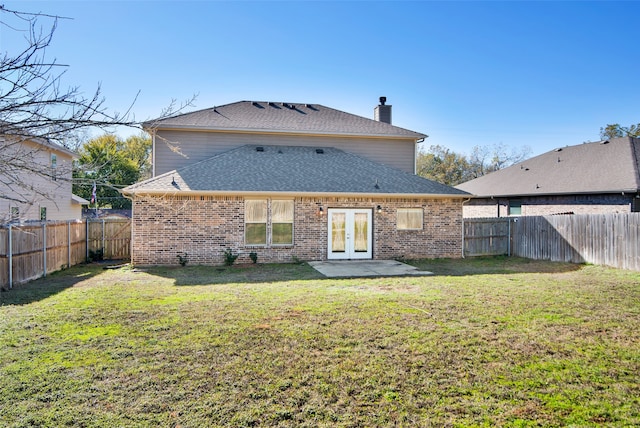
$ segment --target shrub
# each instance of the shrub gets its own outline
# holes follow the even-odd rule
[[[237,254],[233,254],[232,250],[229,247],[228,249],[224,251],[224,262],[226,266],[230,266],[234,264],[234,263],[238,257],[238,255]]]
[[[249,255],[250,258],[254,264],[258,262],[257,261],[258,256],[256,252],[251,252]]]
[[[101,248],[94,251],[93,250],[89,250],[89,254],[88,261],[91,262],[103,261],[104,257],[104,250],[105,249]]]
[[[184,267],[188,262],[188,255],[185,251],[184,253],[178,253],[177,256],[180,265]]]

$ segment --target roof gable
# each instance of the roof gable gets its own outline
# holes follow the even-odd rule
[[[459,185],[455,187],[478,196],[488,197],[493,196],[511,196],[632,192],[637,192],[640,188],[640,166],[638,158],[640,151],[640,138],[624,137],[607,141],[570,146],[559,148],[501,170],[486,175]]]
[[[280,146],[265,146],[247,145],[220,154],[201,162],[159,176],[125,188],[124,193],[148,193],[201,192],[239,193],[259,192],[268,193],[299,193],[316,194],[327,193],[381,195],[428,195],[466,196],[466,192],[380,164],[335,148],[323,148]]]
[[[246,101],[233,103],[143,123],[145,129],[180,129],[258,132],[272,133],[276,132],[330,135],[349,135],[390,137],[419,139],[426,138],[426,135],[389,124],[316,104],[285,103]]]

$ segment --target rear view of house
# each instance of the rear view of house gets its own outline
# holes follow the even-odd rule
[[[154,177],[126,188],[124,192],[133,198],[133,264],[178,264],[177,254],[186,254],[191,264],[222,264],[224,251],[229,249],[246,262],[254,252],[262,262],[301,260],[414,258],[423,257],[458,257],[461,253],[462,202],[467,193],[415,175],[416,146],[426,135],[391,125],[391,108],[382,97],[372,120],[316,104],[244,101],[146,123],[145,128],[153,137]]]

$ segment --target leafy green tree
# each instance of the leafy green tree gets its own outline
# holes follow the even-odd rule
[[[628,127],[620,126],[622,125],[615,123],[617,124],[609,124],[604,127],[600,127],[600,137],[602,140],[606,140],[614,138],[624,137],[628,136],[635,137],[640,137],[640,123],[636,124],[633,124]]]
[[[416,168],[418,175],[441,183],[453,186],[466,181],[469,165],[466,156],[454,152],[445,147],[438,145],[432,145],[426,153],[422,151],[418,152]]]
[[[130,137],[124,141],[114,135],[106,134],[89,141],[80,148],[78,161],[74,173],[74,193],[88,200],[92,199],[93,188],[95,183],[96,193],[96,206],[124,209],[131,207],[131,201],[125,198],[119,193],[120,189],[136,182],[150,171],[150,161],[149,156],[151,145],[150,139],[141,135]]]

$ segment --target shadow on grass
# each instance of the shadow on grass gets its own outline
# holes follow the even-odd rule
[[[296,264],[256,264],[225,266],[150,267],[143,270],[149,274],[172,279],[177,286],[204,285],[215,284],[283,282],[303,280],[322,280],[329,279],[306,263]],[[482,257],[462,259],[438,259],[408,260],[404,262],[440,276],[464,276],[494,274],[537,273],[552,273],[571,272],[579,270],[582,265],[542,261],[537,261],[520,258],[497,256],[499,257]],[[367,281],[376,277],[366,277]]]
[[[107,264],[101,263],[90,264],[80,264],[67,269],[62,270],[51,273],[44,277],[28,282],[16,285],[11,289],[0,293],[0,306],[9,305],[25,305],[45,299],[72,287],[78,283],[94,277],[102,272]]]
[[[573,272],[581,269],[584,265],[578,264],[559,262],[542,261],[516,257],[500,256],[484,256],[480,257],[470,257],[463,259],[431,259],[409,260],[404,262],[423,270],[427,270],[432,272],[436,275],[445,276],[460,276],[494,274],[537,273],[552,273]]]
[[[227,266],[190,266],[152,267],[143,269],[149,274],[173,279],[176,286],[188,286],[217,284],[282,282],[304,280],[325,279],[325,277],[306,263],[288,263],[284,264],[247,264]]]

